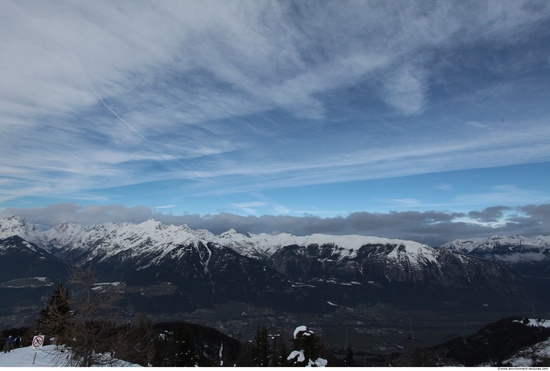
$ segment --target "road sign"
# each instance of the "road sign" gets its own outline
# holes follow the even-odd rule
[[[44,335],[36,335],[38,336],[34,336],[32,342],[32,348],[31,348],[34,352],[33,364],[35,364],[37,352],[40,350],[44,342]]]
[[[42,346],[44,342],[44,335],[38,335],[33,337],[32,344],[34,350],[39,350]]]

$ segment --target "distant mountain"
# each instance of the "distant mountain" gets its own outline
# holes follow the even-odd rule
[[[306,236],[255,234],[240,234],[233,230],[217,235],[205,230],[193,230],[186,226],[165,225],[153,220],[139,224],[123,223],[110,223],[92,226],[64,223],[44,232],[21,218],[9,217],[0,220],[0,251],[5,251],[1,261],[19,272],[19,278],[0,271],[0,287],[13,279],[25,279],[42,274],[38,265],[29,266],[19,258],[20,252],[33,250],[33,259],[43,259],[46,265],[55,264],[56,272],[42,273],[47,281],[54,283],[63,272],[62,265],[90,266],[100,275],[101,285],[114,285],[125,294],[123,304],[128,312],[146,311],[169,316],[232,301],[289,312],[314,312],[329,313],[342,306],[352,307],[359,304],[386,302],[405,308],[474,308],[508,306],[520,306],[526,301],[532,302],[528,289],[520,277],[507,267],[443,249],[435,249],[417,242],[364,236],[336,236],[317,234]],[[0,296],[0,306],[10,306],[5,302]]]
[[[461,306],[480,307],[484,305],[509,305],[511,297],[526,299],[525,289],[521,278],[511,270],[499,265],[415,243],[403,244],[365,244],[350,257],[348,251],[332,244],[302,246],[296,245],[284,247],[274,254],[270,262],[273,268],[295,282],[312,285],[322,289],[334,302],[349,305],[359,302],[365,296],[380,302],[391,302],[399,306],[409,308],[430,306],[435,309],[444,303]]]
[[[17,236],[27,240],[40,241],[43,239],[43,232],[38,229],[33,225],[22,218],[15,216],[11,216],[0,219],[0,239],[8,238],[10,237]]]
[[[0,271],[3,279],[11,280],[16,279],[34,274],[38,276],[57,276],[61,268],[65,266],[63,262],[52,254],[40,247],[17,236],[12,236],[7,238],[0,238]],[[3,287],[1,283],[0,287]]]
[[[550,255],[550,236],[539,236],[527,237],[519,235],[507,235],[501,236],[498,235],[487,238],[482,238],[459,240],[455,240],[440,246],[446,249],[459,253],[487,258],[493,260],[506,262],[527,261],[538,261],[543,260],[544,256]]]
[[[542,279],[550,280],[550,236],[541,236],[527,237],[519,235],[497,236],[486,238],[463,240],[456,240],[442,245],[441,248],[466,255],[505,264],[511,267],[522,276],[529,277],[538,277]]]
[[[547,294],[550,290],[550,236],[537,236],[529,237],[518,235],[508,235],[500,236],[498,235],[487,238],[483,238],[464,240],[456,240],[442,245],[443,249],[482,259],[488,261],[497,262],[505,265],[511,268],[523,278],[529,284],[531,291],[536,293],[543,305],[550,306],[550,295]]]

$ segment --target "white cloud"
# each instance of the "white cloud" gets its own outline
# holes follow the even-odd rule
[[[379,99],[386,102],[392,115],[405,118],[422,114],[429,106],[435,71],[429,67],[435,50],[455,50],[472,41],[503,44],[529,30],[527,26],[548,15],[548,7],[533,13],[523,2],[479,3],[447,2],[428,4],[424,2],[328,2],[317,3],[197,1],[158,1],[137,2],[11,1],[0,2],[2,51],[0,62],[0,142],[2,175],[6,177],[0,198],[5,200],[22,196],[64,194],[84,190],[171,179],[211,180],[218,177],[267,175],[258,188],[394,176],[482,166],[493,166],[547,159],[549,133],[546,123],[520,122],[528,131],[505,129],[489,138],[475,138],[468,133],[459,140],[427,131],[424,138],[404,130],[401,141],[372,136],[369,125],[380,125],[387,117],[377,116],[372,101]],[[369,123],[359,122],[346,138],[356,145],[340,145],[321,129],[338,118],[326,96],[359,86],[369,93],[364,97],[343,97],[346,102],[357,98],[364,104],[357,117],[370,117]],[[231,184],[220,183],[218,188],[254,188],[247,178]],[[320,129],[308,129],[309,120],[318,121]],[[277,119],[266,115],[275,110],[284,112]],[[354,141],[357,137],[374,144],[370,147]],[[464,121],[469,128],[480,126],[478,121]],[[293,153],[290,145],[284,146],[287,138],[295,140]],[[302,134],[296,126],[305,126],[308,136]],[[260,119],[247,118],[259,114]],[[276,206],[283,212],[289,208]]]
[[[167,209],[176,207],[176,205],[174,204],[172,205],[156,206],[153,208],[158,209]]]
[[[378,199],[379,201],[384,202],[400,207],[410,207],[414,208],[414,207],[422,205],[421,201],[416,199],[408,198],[404,198],[400,199]]]
[[[455,188],[452,185],[444,183],[438,183],[434,188],[446,191],[451,191]]]
[[[535,203],[544,203],[550,201],[550,193],[544,193],[539,191],[535,191],[527,189],[521,189],[514,185],[495,185],[488,191],[484,193],[468,194],[459,195],[453,198],[458,203],[470,205],[490,205],[494,204],[501,205],[511,205]]]
[[[252,215],[256,215],[257,213],[256,207],[257,208],[262,207],[266,205],[266,203],[264,202],[248,202],[244,203],[234,203],[230,205],[234,208],[235,208],[239,209],[248,214]]]
[[[479,129],[490,129],[491,127],[491,126],[485,123],[477,121],[469,121],[464,123],[466,124],[464,125],[471,127]]]
[[[247,202],[245,203],[236,203],[232,204],[232,206],[242,208],[249,208],[265,206],[267,204],[264,202]]]
[[[427,87],[426,78],[426,73],[423,68],[416,67],[409,64],[406,64],[393,69],[383,76],[383,98],[386,102],[405,114],[413,114],[420,113],[423,109],[425,104]]]

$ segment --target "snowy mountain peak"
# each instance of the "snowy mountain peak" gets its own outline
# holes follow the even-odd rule
[[[55,231],[56,234],[73,234],[81,232],[84,228],[82,225],[74,223],[65,222],[58,225],[51,229],[51,230]]]
[[[76,251],[86,246],[94,246],[94,249],[108,255],[114,254],[119,247],[134,254],[141,254],[147,251],[159,251],[164,249],[164,254],[180,245],[195,245],[212,243],[230,248],[242,255],[261,259],[269,257],[282,247],[295,245],[304,246],[316,245],[321,246],[333,245],[338,258],[354,258],[361,247],[367,245],[385,245],[402,248],[390,254],[388,258],[401,259],[406,255],[414,260],[418,258],[432,260],[433,253],[428,246],[412,241],[357,235],[336,235],[314,234],[307,236],[297,236],[286,233],[274,235],[265,233],[255,234],[242,234],[231,228],[217,236],[206,230],[194,230],[185,225],[178,226],[165,224],[153,219],[138,224],[128,223],[108,223],[89,226],[65,222],[46,231],[38,230],[32,225],[19,217],[0,219],[0,237],[18,235],[44,248],[63,252]]]
[[[484,242],[483,246],[490,249],[496,246],[509,246],[524,245],[528,239],[520,235],[495,235],[490,237]]]
[[[140,228],[150,230],[160,230],[165,229],[169,226],[161,223],[161,222],[154,219],[150,219],[146,221],[139,224],[138,225]]]
[[[1,221],[1,226],[0,230],[6,230],[9,228],[14,228],[21,227],[27,224],[26,220],[17,216],[7,216],[9,217],[2,218]]]
[[[237,231],[234,229],[229,229],[229,230],[224,232],[219,235],[219,237],[223,238],[227,238],[233,236],[237,234]]]
[[[547,276],[547,265],[550,260],[550,236],[538,236],[528,237],[520,235],[497,235],[483,239],[461,240],[456,240],[443,245],[442,248],[465,255],[473,256],[490,261],[513,265],[515,270],[525,274]]]
[[[6,238],[14,236],[19,236],[26,239],[34,239],[38,232],[34,225],[28,222],[24,219],[17,216],[11,216],[0,219],[0,239]]]
[[[466,240],[454,240],[443,245],[440,247],[453,251],[468,254],[474,252],[489,252],[499,248],[512,247],[516,247],[520,246],[538,248],[543,250],[550,249],[550,236],[536,236],[528,237],[515,234],[517,235],[496,235],[486,238],[478,238]]]

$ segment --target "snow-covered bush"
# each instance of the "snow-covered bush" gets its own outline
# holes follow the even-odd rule
[[[306,367],[325,367],[328,363],[326,359],[320,357],[320,355],[322,348],[319,338],[313,331],[308,330],[306,326],[299,326],[294,330],[293,341],[294,349],[287,358],[291,365]]]

